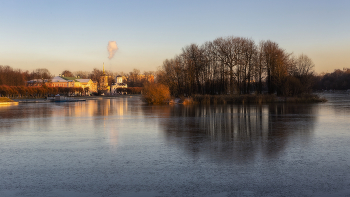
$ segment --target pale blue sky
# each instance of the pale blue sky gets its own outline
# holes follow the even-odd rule
[[[269,39],[276,42],[288,52],[292,52],[296,55],[303,53],[309,56],[314,62],[318,73],[327,71],[331,72],[336,68],[350,67],[350,1],[311,0],[307,1],[260,0],[242,1],[168,1],[164,0],[154,1],[150,0],[134,1],[54,1],[46,0],[38,1],[0,0],[0,65],[9,65],[14,68],[30,71],[37,68],[48,68],[52,74],[57,74],[66,69],[73,71],[83,70],[90,71],[94,68],[101,68],[104,61],[107,70],[128,72],[135,68],[145,71],[156,70],[166,58],[171,58],[180,53],[183,47],[192,43],[202,44],[221,36],[238,36],[252,38],[257,42]],[[116,41],[119,49],[111,60],[108,59],[107,45],[109,41]]]

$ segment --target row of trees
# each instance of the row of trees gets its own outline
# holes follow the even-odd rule
[[[142,87],[144,83],[148,82],[152,82],[154,81],[154,77],[155,73],[154,71],[146,71],[142,73],[137,69],[132,69],[134,70],[128,73],[123,75],[124,76],[127,78],[127,83],[129,87]]]
[[[130,87],[126,88],[117,88],[117,92],[127,92],[127,94],[141,94],[143,90],[143,87]]]
[[[44,86],[40,87],[34,87],[18,86],[14,86],[0,85],[0,96],[14,98],[41,98],[45,97],[49,95],[58,95],[56,94],[64,95],[68,96],[74,94],[79,94],[81,95],[85,93],[82,87],[48,87]]]
[[[88,88],[84,89],[80,87],[49,87],[45,86],[39,87],[14,86],[0,85],[0,97],[19,98],[43,98],[49,95],[51,96],[59,94],[62,95],[69,96],[74,94],[75,95],[86,95],[88,92]],[[121,89],[120,91],[126,92],[129,94],[141,94],[141,93],[143,89],[142,87],[129,87],[125,89]]]
[[[34,79],[46,79],[50,80],[54,77],[47,68],[42,68],[36,69],[31,72],[27,71],[23,71],[19,69],[14,69],[9,66],[4,66],[0,65],[0,85],[17,86],[24,86],[27,81]],[[154,73],[153,71],[148,71],[141,73],[141,71],[137,69],[132,69],[134,70],[128,73],[120,72],[116,72],[114,73],[110,71],[105,71],[105,75],[109,76],[108,81],[109,85],[116,82],[115,77],[119,75],[123,76],[125,78],[124,83],[127,83],[129,87],[142,87],[144,82],[148,81],[151,79],[153,79]],[[99,81],[100,77],[103,73],[101,69],[94,68],[91,72],[85,71],[80,71],[72,72],[68,70],[65,70],[60,74],[66,77],[71,77],[88,78],[93,80],[91,81]]]
[[[34,79],[51,79],[53,76],[47,69],[43,68],[36,69],[31,72],[27,71],[23,71],[19,69],[13,69],[12,67],[8,66],[4,66],[0,65],[0,85],[17,86],[23,86],[27,83],[25,82]]]
[[[116,72],[114,73],[110,71],[105,71],[105,75],[109,76],[108,80],[108,84],[111,85],[111,84],[116,82],[115,80],[116,76],[120,75],[124,77],[124,83],[127,83],[129,87],[142,87],[145,82],[150,80],[154,75],[154,71],[146,71],[142,73],[141,72],[141,71],[137,69],[132,69],[134,70],[128,73],[120,72]],[[72,72],[68,70],[64,70],[61,74],[65,76],[66,77],[73,77],[88,78],[93,80],[94,81],[99,81],[100,76],[103,74],[103,71],[96,68],[94,68],[92,72],[81,71],[73,72]]]
[[[9,66],[4,66],[0,65],[0,85],[14,85],[16,86],[25,85],[25,82],[27,78],[27,73],[22,72],[20,69],[14,69]]]
[[[235,93],[243,94],[247,94],[254,90],[261,95],[264,88],[270,93],[277,93],[278,95],[293,96],[311,91],[313,71],[314,64],[310,58],[303,54],[298,57],[293,56],[291,53],[287,53],[284,49],[280,48],[278,44],[269,40],[256,43],[250,38],[232,37],[220,38],[207,42],[200,46],[196,44],[192,44],[183,48],[181,54],[176,56],[172,59],[168,59],[164,61],[161,69],[157,71],[156,76],[158,82],[169,86],[172,95],[211,94],[231,94]]]
[[[343,71],[338,69],[334,71],[335,72],[325,74],[320,76],[317,76],[316,78],[316,82],[314,88],[314,89],[319,90],[346,90],[350,89],[350,69],[344,69]]]

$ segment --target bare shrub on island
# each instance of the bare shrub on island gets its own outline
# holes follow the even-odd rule
[[[152,104],[161,104],[169,102],[170,98],[170,94],[169,87],[165,85],[158,83],[145,83],[144,86],[142,94],[143,94],[143,98],[147,103]]]

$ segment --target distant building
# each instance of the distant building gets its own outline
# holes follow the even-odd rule
[[[98,92],[101,94],[108,93],[110,91],[110,87],[108,85],[108,77],[105,72],[104,67],[104,63],[103,66],[103,72],[101,76],[100,77],[99,81]]]
[[[32,79],[34,80],[27,81],[26,84],[27,86],[34,87],[40,87],[47,83],[49,80],[47,79]]]
[[[127,84],[125,83],[123,83],[123,77],[119,75],[117,76],[116,77],[116,83],[112,84],[111,89],[111,93],[119,93],[123,94],[126,93]]]
[[[79,87],[83,88],[84,92],[90,94],[94,92],[97,92],[97,83],[92,81],[91,79],[83,79],[75,77],[65,77],[62,75],[58,76],[56,76],[50,80],[44,79],[45,80],[39,79],[35,79],[28,81],[27,82],[27,86],[41,87],[41,86],[45,85],[48,87]]]
[[[75,84],[79,84],[84,90],[87,89],[89,93],[96,92],[97,92],[97,83],[92,81],[91,79],[83,79],[77,78],[76,81],[79,82]]]
[[[51,87],[74,87],[74,79],[69,79],[65,78],[62,76],[57,76],[50,80],[52,81],[46,85],[48,86]]]
[[[97,83],[92,81],[91,79],[82,79],[78,77],[63,77],[61,76],[62,79],[66,80],[70,83],[68,87],[79,87],[83,88],[84,92],[86,92],[90,94],[96,92],[97,92]]]

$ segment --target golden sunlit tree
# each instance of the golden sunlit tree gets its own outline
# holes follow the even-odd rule
[[[158,83],[145,83],[142,94],[145,101],[150,104],[160,104],[168,102],[170,99],[170,94],[169,87],[168,87],[165,85]]]

